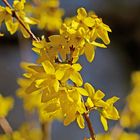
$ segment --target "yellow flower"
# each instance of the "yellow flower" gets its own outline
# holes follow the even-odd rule
[[[42,137],[42,133],[40,129],[39,128],[35,128],[31,127],[32,126],[26,123],[23,123],[25,124],[21,124],[23,125],[17,130],[12,133],[12,135],[3,134],[3,136],[1,133],[0,138],[0,140],[12,140],[10,139],[15,140],[41,140],[43,136]]]
[[[1,94],[0,96],[0,117],[6,117],[7,116],[9,111],[13,108],[13,104],[14,102],[13,98],[9,97],[3,97]]]
[[[98,134],[97,136],[97,140],[113,140],[114,138],[115,137],[115,139],[120,140],[139,140],[140,136],[139,134],[133,133],[128,133],[124,131],[122,132],[121,133],[118,137],[118,133],[115,134],[117,135],[113,135],[114,137],[112,137],[111,132],[110,133],[102,134]]]
[[[86,106],[88,110],[92,110],[94,109],[98,110],[100,114],[100,118],[104,128],[107,131],[108,130],[107,119],[117,120],[119,119],[119,115],[117,109],[112,105],[120,98],[116,97],[113,97],[107,100],[108,101],[103,101],[103,99],[105,95],[102,91],[98,90],[95,93],[95,89],[94,89],[91,84],[87,83],[85,83],[84,87],[88,93],[88,97],[85,106],[86,104]]]
[[[86,104],[88,108],[105,107],[107,105],[102,99],[105,95],[102,91],[98,90],[95,92],[95,90],[92,86],[91,84],[87,83],[86,84],[85,82],[84,87],[88,93],[89,94],[87,100]]]
[[[12,34],[13,34],[19,29],[20,29],[22,33],[25,38],[29,38],[30,36],[23,26],[19,22],[17,19],[14,19],[13,14],[14,11],[17,17],[18,17],[28,30],[30,30],[30,28],[29,24],[36,24],[36,20],[32,18],[29,18],[25,16],[25,12],[23,11],[24,9],[25,0],[20,0],[22,1],[16,0],[14,0],[13,4],[13,8],[5,7],[0,6],[0,25],[1,25],[3,21],[4,21],[8,31]]]
[[[38,5],[33,6],[28,4],[25,8],[27,12],[28,13],[32,15],[34,17],[39,21],[37,25],[41,29],[49,30],[49,31],[53,32],[60,29],[62,22],[62,17],[64,14],[64,13],[63,9],[59,8],[59,0],[47,0],[45,1],[40,1],[36,4]],[[39,11],[41,12],[38,12]]]
[[[109,44],[110,42],[108,35],[108,32],[111,32],[111,28],[110,30],[109,26],[105,25],[100,18],[98,18],[95,14],[91,12],[87,13],[85,9],[83,8],[79,8],[77,11],[77,16],[73,18],[65,20],[65,21],[62,25],[61,29],[60,30],[60,34],[68,38],[67,42],[68,42],[70,48],[71,45],[74,49],[73,53],[74,55],[74,61],[72,62],[76,62],[78,60],[79,56],[85,54],[88,61],[91,62],[93,61],[95,55],[95,51],[96,47],[106,48],[106,46],[102,43],[95,42],[97,41],[95,40],[99,38],[102,39],[105,44]]]
[[[4,20],[5,23],[7,28],[7,30],[12,34],[14,34],[16,31],[18,27],[18,24],[17,23],[13,21],[12,13],[12,9],[8,8],[10,7],[5,7],[5,8],[1,6],[0,7],[0,26]]]
[[[106,101],[107,105],[106,107],[105,105],[105,107],[101,109],[101,114],[100,112],[101,117],[102,118],[100,118],[104,128],[106,131],[108,130],[107,119],[118,120],[120,118],[119,115],[118,111],[117,110],[113,105],[119,98],[114,96],[114,97],[111,98]]]
[[[29,30],[30,30],[30,28],[29,24],[37,24],[37,21],[34,19],[30,17],[31,18],[26,17],[26,15],[24,11],[23,12],[24,8],[24,7],[26,0],[20,0],[22,1],[16,0],[14,0],[13,5],[14,10],[18,17],[23,23],[25,27]],[[25,38],[29,38],[31,36],[29,34],[25,29],[19,22],[18,25],[18,26],[22,33]]]
[[[56,72],[57,74],[58,72],[57,76],[58,74],[62,79],[60,80],[64,83],[70,79],[72,81],[77,85],[80,86],[82,86],[83,82],[82,78],[79,72],[82,68],[80,64],[75,64],[71,65],[67,64],[59,64],[58,68]]]
[[[127,105],[126,109],[122,112],[121,117],[121,125],[124,127],[135,127],[140,125],[140,112],[137,110],[139,110],[140,100],[140,93],[139,95],[140,91],[140,71],[135,71],[137,72],[132,73],[132,80],[133,88],[130,94],[129,96],[128,94],[127,101]]]

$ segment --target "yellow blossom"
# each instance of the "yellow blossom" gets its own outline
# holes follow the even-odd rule
[[[108,130],[107,119],[118,120],[120,118],[119,115],[118,111],[117,110],[113,105],[119,98],[117,97],[113,97],[111,98],[106,101],[107,105],[108,106],[106,106],[102,109],[101,110],[101,115],[100,113],[101,117],[102,118],[100,118],[104,128],[106,131]]]
[[[12,34],[14,34],[16,31],[18,27],[18,24],[14,21],[13,20],[12,13],[12,9],[8,8],[10,7],[5,7],[5,8],[1,6],[0,7],[0,26],[4,20],[5,23],[7,28],[7,30]]]
[[[121,119],[120,122],[121,120],[121,125],[124,127],[135,127],[140,125],[140,114],[138,110],[139,110],[140,100],[140,93],[139,95],[140,91],[140,71],[135,71],[137,72],[132,73],[132,80],[133,88],[130,94],[129,96],[128,94],[127,101],[127,106],[122,113]]]
[[[59,0],[48,0],[44,1],[40,1],[34,6],[28,4],[25,8],[26,8],[27,13],[31,14],[31,15],[37,19],[39,20],[38,24],[37,24],[40,29],[44,29],[50,31],[54,31],[59,30],[60,26],[61,28],[62,21],[62,17],[64,13],[63,9],[59,8]],[[38,12],[39,11],[41,12]]]
[[[0,140],[12,140],[10,139],[15,140],[41,140],[43,136],[42,137],[42,133],[40,129],[38,128],[32,128],[29,124],[25,123],[17,130],[15,131],[10,135],[4,134],[2,135],[1,133],[0,138]]]
[[[115,140],[113,139],[120,140],[139,140],[140,139],[140,135],[135,133],[128,133],[124,131],[118,136],[117,133],[115,139],[114,136],[113,138],[111,134],[112,130],[110,133],[104,134],[98,134],[97,136],[97,140]]]
[[[92,12],[88,13],[86,11],[84,8],[79,8],[77,11],[77,16],[71,19],[65,21],[62,25],[61,30],[60,28],[60,33],[70,39],[68,40],[69,44],[69,45],[74,47],[75,51],[79,51],[75,54],[78,54],[79,56],[85,53],[86,57],[89,62],[92,62],[94,58],[95,54],[95,48],[97,47],[106,48],[106,46],[102,43],[95,42],[97,41],[95,40],[99,38],[102,39],[105,44],[109,44],[110,42],[108,35],[108,32],[111,32],[111,30],[108,26],[104,24],[100,18],[99,18],[93,13]],[[76,58],[78,57],[77,55]],[[76,60],[78,60],[77,58]]]
[[[15,19],[18,17],[20,20],[28,30],[30,30],[30,28],[29,24],[36,24],[36,20],[32,18],[29,18],[25,16],[25,12],[23,11],[24,9],[25,0],[20,0],[22,1],[16,0],[14,0],[13,4],[13,8],[5,7],[0,6],[0,26],[4,21],[7,28],[8,31],[12,34],[13,34],[19,29],[20,29],[22,33],[25,38],[29,38],[30,36],[29,34],[21,24],[19,21],[19,20]]]
[[[88,93],[89,94],[86,102],[86,106],[89,110],[93,109],[97,109],[98,110],[100,114],[100,118],[102,123],[105,130],[108,130],[107,119],[117,120],[119,119],[119,115],[117,109],[112,105],[120,98],[116,97],[113,97],[107,100],[108,101],[103,101],[103,98],[105,95],[102,91],[98,90],[95,92],[95,90],[92,86],[91,84],[87,83],[85,83],[84,87]]]

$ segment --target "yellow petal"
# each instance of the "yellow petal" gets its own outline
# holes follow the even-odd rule
[[[95,101],[95,106],[98,107],[107,107],[107,103],[105,102],[106,101],[100,100],[96,102]]]
[[[50,61],[46,60],[47,61],[42,62],[42,65],[44,69],[47,74],[54,74],[55,72],[54,66],[52,65]]]
[[[86,105],[88,108],[92,108],[94,105],[91,99],[92,98],[87,98]]]
[[[97,90],[94,96],[94,98],[98,100],[102,99],[105,95],[101,90]]]
[[[91,62],[93,61],[95,54],[94,46],[90,44],[86,44],[85,47],[84,51],[85,49],[85,55],[88,61]]]
[[[80,71],[82,68],[83,67],[79,64],[74,64],[73,63],[72,68],[74,68],[75,71]]]
[[[103,48],[107,48],[104,44],[95,42],[96,41],[91,42],[91,44],[93,44],[95,46]]]
[[[83,80],[80,74],[81,73],[79,73],[75,71],[70,75],[70,79],[77,85],[80,86],[82,86],[83,82]]]
[[[107,100],[106,102],[111,105],[115,103],[115,102],[119,100],[119,98],[115,96],[113,96],[113,97]]]
[[[53,85],[54,88],[57,93],[59,89],[59,81],[56,79],[55,78]]]
[[[33,82],[27,87],[26,92],[27,93],[31,93],[39,89],[37,87],[36,89],[35,82]]]
[[[59,35],[51,35],[49,38],[49,39],[51,42],[55,42],[56,45],[58,43],[59,44],[61,40],[61,36]]]
[[[17,10],[23,10],[24,8],[24,6],[25,0],[20,0],[22,1],[16,0],[14,0],[13,7]]]
[[[81,20],[88,15],[87,14],[87,13],[85,9],[83,8],[79,8],[77,11],[78,14],[77,17],[80,21]]]
[[[65,73],[64,69],[59,68],[61,69],[56,70],[55,74],[57,79],[60,80],[62,79]]]
[[[104,118],[101,114],[100,119],[105,131],[109,130],[108,129],[108,126],[106,118]]]
[[[69,108],[66,108],[70,111],[69,112],[65,118],[64,121],[64,125],[66,126],[73,122],[74,120],[75,122],[76,116],[75,112],[76,114],[75,109],[73,111],[73,108],[69,106]]]
[[[94,19],[90,17],[86,17],[83,22],[85,22],[83,23],[89,27],[91,27],[95,25],[95,20]]]
[[[88,96],[88,92],[84,89],[79,87],[80,88],[76,88],[79,93],[84,96]]]
[[[17,31],[18,27],[18,23],[13,23],[12,19],[10,20],[6,20],[5,22],[7,29],[10,33],[11,34],[13,34]]]
[[[19,24],[21,32],[22,32],[22,34],[25,38],[29,38],[30,36],[30,35],[25,29],[22,25]],[[29,25],[26,25],[26,29],[27,27],[30,31],[30,29]]]
[[[5,9],[8,14],[12,15],[12,12],[11,8],[7,7]]]
[[[87,91],[89,95],[89,97],[92,97],[95,92],[95,90],[91,84],[87,83],[86,84],[85,82],[84,87]]]
[[[24,22],[28,23],[29,24],[37,24],[37,20],[33,18],[29,17],[31,18],[25,17],[24,18]]]
[[[110,42],[109,35],[108,37],[108,32],[107,31],[103,29],[99,29],[97,32],[98,36],[102,39],[105,44],[109,44]]]
[[[84,119],[82,115],[81,114],[77,116],[77,122],[80,128],[83,129],[84,129],[85,125],[84,123]]]
[[[45,111],[46,109],[47,113],[54,112],[60,109],[60,105],[58,101],[55,99],[54,100],[48,101],[46,104]]]

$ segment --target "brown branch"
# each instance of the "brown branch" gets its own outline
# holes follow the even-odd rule
[[[10,4],[9,4],[7,0],[2,0],[7,7],[12,8]]]
[[[0,125],[2,129],[3,129],[6,134],[12,134],[13,131],[9,123],[5,117],[0,117]]]
[[[39,40],[30,29],[26,28],[25,24],[23,22],[18,16],[15,11],[11,11],[13,12],[12,15],[12,16],[18,20],[18,21],[28,33],[33,40],[38,41],[39,41]],[[5,5],[11,9],[12,9],[12,7],[7,0],[2,0]]]
[[[87,123],[87,124],[90,134],[92,140],[96,140],[95,137],[94,128],[93,130],[92,124],[89,117],[89,114],[85,113],[83,115]]]
[[[43,132],[42,140],[51,140],[51,123],[49,122],[45,122],[47,123],[43,123],[41,124],[42,134]]]

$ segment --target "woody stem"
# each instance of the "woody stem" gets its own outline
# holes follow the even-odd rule
[[[12,134],[13,131],[9,123],[5,117],[0,117],[0,125],[3,130],[6,134]]]
[[[83,115],[85,119],[85,120],[87,123],[87,124],[90,134],[92,140],[95,140],[95,136],[94,129],[92,126],[91,119],[90,121],[89,114],[85,113]]]

